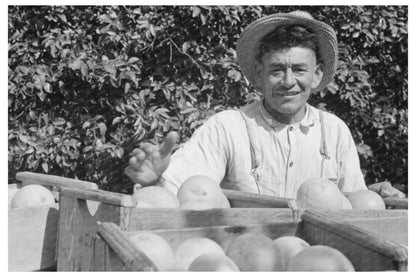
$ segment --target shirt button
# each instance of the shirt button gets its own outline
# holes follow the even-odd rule
[[[292,167],[293,166],[293,162],[292,161],[289,163],[289,167]]]
[[[293,126],[290,126],[289,129],[289,131],[292,131],[293,130]]]

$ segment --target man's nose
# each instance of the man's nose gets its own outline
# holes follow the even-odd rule
[[[290,87],[294,86],[296,82],[295,77],[291,68],[287,68],[285,72],[285,74],[283,80],[283,85],[286,87]]]

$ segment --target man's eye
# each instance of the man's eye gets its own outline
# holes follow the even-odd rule
[[[293,71],[296,72],[303,72],[308,71],[304,68],[294,68]]]
[[[284,70],[282,69],[276,68],[278,69],[274,69],[273,68],[272,73],[276,74],[280,74],[283,73]]]

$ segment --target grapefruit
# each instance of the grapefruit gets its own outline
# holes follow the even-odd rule
[[[205,210],[215,208],[215,207],[212,202],[204,201],[188,201],[186,202],[181,204],[180,207],[181,209],[200,210]]]
[[[306,247],[294,256],[290,261],[288,267],[288,271],[355,271],[353,266],[347,257],[338,250],[329,246],[319,245],[314,246]]]
[[[223,198],[221,208],[231,208],[231,205],[228,199],[224,193],[222,193],[222,200]]]
[[[281,253],[277,245],[268,237],[262,234],[250,233],[245,233],[240,235],[232,240],[227,248],[226,255],[230,257],[241,271],[279,271],[283,270],[283,261]]]
[[[341,210],[344,196],[338,188],[336,184],[325,178],[318,177],[314,178],[311,178],[303,182],[299,188],[297,192],[296,198],[302,208],[307,209],[332,210]]]
[[[281,253],[283,261],[283,266],[285,270],[288,267],[289,261],[299,252],[305,248],[311,246],[307,242],[300,238],[295,236],[283,236],[274,240],[274,242],[278,247]]]
[[[130,235],[130,238],[139,249],[152,261],[159,271],[169,271],[173,270],[174,266],[174,255],[172,250],[169,244],[165,239],[158,235],[150,232],[142,231]]]
[[[220,208],[223,204],[223,193],[218,182],[207,176],[201,175],[196,175],[188,178],[180,187],[177,193],[177,197],[180,203],[184,203],[190,201],[207,201],[213,203],[215,208]]]
[[[11,206],[11,203],[13,198],[15,194],[19,189],[20,188],[14,187],[9,187],[8,190],[8,206],[10,210]]]
[[[342,209],[346,210],[345,209],[351,210],[352,209],[352,205],[351,203],[345,195],[343,195],[342,202]]]
[[[239,271],[237,265],[228,257],[224,254],[219,253],[215,252],[208,252],[210,253],[205,253],[199,256],[193,260],[188,269],[188,271],[210,271],[214,272],[221,271]]]
[[[375,192],[370,190],[360,190],[362,191],[357,191],[352,193],[348,195],[348,200],[349,200],[351,204],[353,209],[382,209],[382,210],[386,209],[385,203],[384,202],[381,196]]]
[[[205,253],[209,253],[211,252],[220,254],[224,255],[224,251],[219,244],[212,240],[208,238],[200,237],[196,237],[194,238],[190,238],[185,240],[178,245],[174,251],[175,261],[175,266],[176,270],[180,271],[184,271],[188,270],[189,266],[193,261],[195,259],[201,255]]]
[[[167,208],[179,208],[179,203],[177,199],[173,193],[166,189],[158,186],[149,186],[137,189],[133,194],[133,196],[137,201],[137,207],[146,207]]]
[[[55,199],[51,191],[43,186],[35,184],[27,185],[18,190],[14,195],[11,202],[11,209],[17,208],[21,208],[32,207],[55,204]]]

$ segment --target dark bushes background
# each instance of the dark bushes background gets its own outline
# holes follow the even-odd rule
[[[302,9],[335,27],[340,45],[340,60],[337,75],[327,89],[312,97],[311,103],[336,114],[346,121],[352,132],[359,151],[363,171],[367,183],[388,180],[407,192],[408,173],[407,34],[407,6],[174,6],[9,6],[8,30],[9,56],[8,86],[9,100],[8,156],[9,183],[15,182],[15,175],[19,170],[51,174],[97,182],[102,189],[131,193],[132,183],[122,174],[131,150],[143,140],[158,142],[171,130],[179,131],[183,143],[203,121],[215,112],[243,105],[259,97],[241,73],[236,60],[235,46],[239,35],[245,26],[260,16],[272,13]]]

